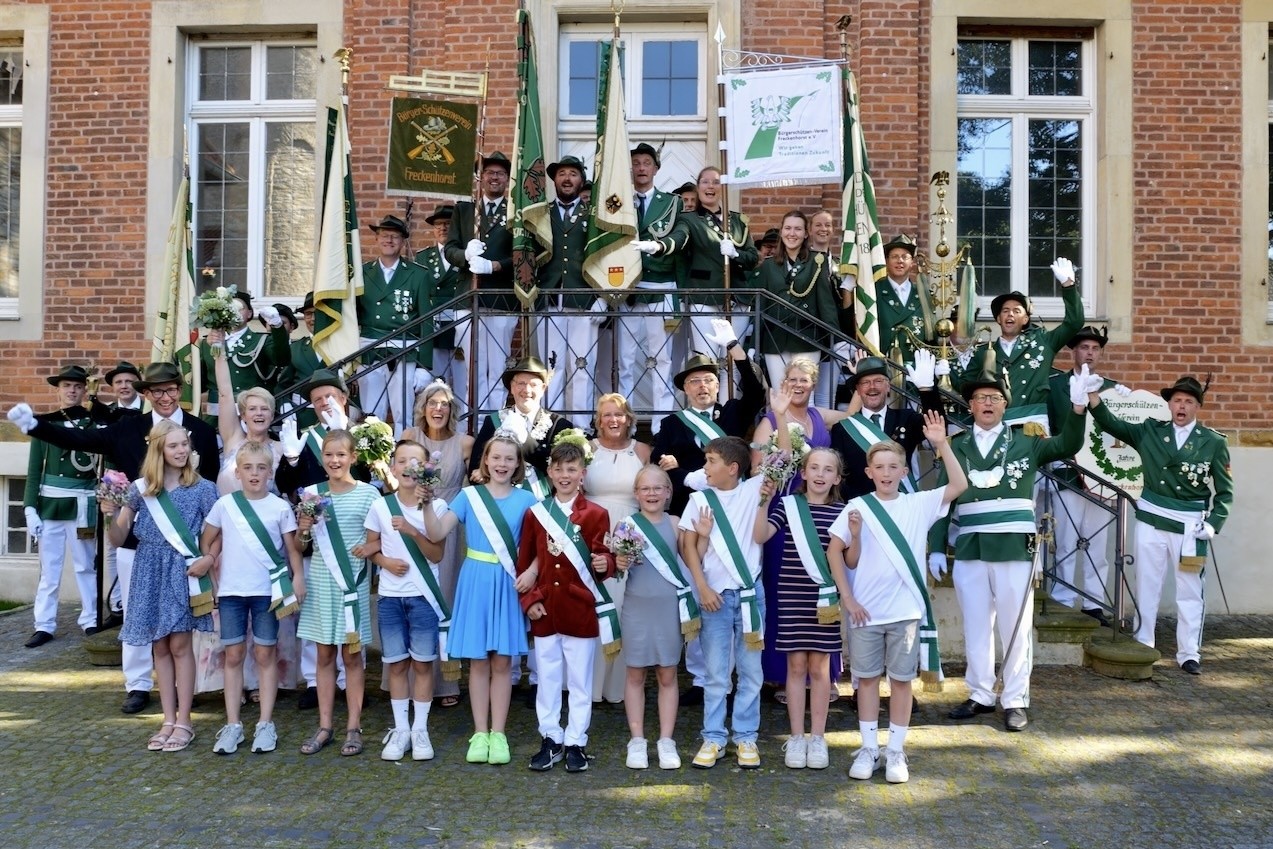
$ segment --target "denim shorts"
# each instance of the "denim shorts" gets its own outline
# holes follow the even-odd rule
[[[379,631],[383,663],[396,663],[410,658],[417,661],[424,662],[436,660],[438,656],[438,634],[439,622],[433,606],[422,596],[379,597],[377,607]]]
[[[270,609],[271,596],[223,596],[218,599],[222,645],[235,645],[245,642],[249,616],[250,615],[254,645],[271,646],[277,644],[279,627],[277,618]]]

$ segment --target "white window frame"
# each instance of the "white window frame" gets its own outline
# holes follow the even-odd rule
[[[20,132],[20,136],[25,142],[24,119],[24,104],[12,105],[0,104],[0,129],[10,129],[17,128]],[[0,297],[0,320],[15,320],[19,318],[19,296]],[[21,249],[23,212],[21,199],[19,205],[19,229],[18,233],[19,255],[18,289],[22,291],[22,270],[28,261]],[[22,169],[19,165],[19,185],[20,197],[25,197],[26,193]],[[22,44],[11,48],[25,60],[25,48]],[[25,78],[23,82],[24,102],[26,97]],[[21,155],[25,160],[25,150]]]
[[[25,483],[25,474],[20,475],[0,475],[0,525],[0,556],[7,557],[36,559],[37,553],[29,534],[24,536],[25,550],[11,551],[9,545],[9,537],[11,533],[26,529],[25,521],[20,525],[12,527],[9,523],[9,516],[15,506],[21,511],[23,501],[21,495],[15,500],[9,500],[9,489],[16,481],[19,485],[19,492]]]
[[[1270,228],[1268,237],[1269,241],[1267,254],[1268,262],[1262,276],[1265,282],[1265,287],[1269,294],[1267,298],[1265,320],[1266,324],[1273,324],[1273,202],[1268,209],[1270,216]],[[1266,117],[1267,133],[1265,137],[1267,146],[1273,149],[1273,65],[1269,65],[1267,76],[1268,83],[1267,90]],[[1273,56],[1273,38],[1267,44],[1268,51],[1265,56]],[[1268,150],[1269,157],[1273,160],[1273,150]],[[1273,176],[1269,181],[1273,185]]]
[[[1082,141],[1082,257],[1069,257],[1075,263],[1086,316],[1095,313],[1096,251],[1098,224],[1096,179],[1098,138],[1095,66],[1096,61],[1095,40],[1090,37],[1059,36],[1052,38],[1037,34],[1029,36],[961,35],[958,41],[989,40],[1011,42],[1011,95],[957,95],[957,120],[969,118],[1003,118],[1012,121],[1012,175],[1010,220],[1013,234],[1010,252],[1010,291],[1028,292],[1028,235],[1029,231],[1028,160],[1028,123],[1032,120],[1063,120],[1079,122]],[[1082,97],[1028,96],[1028,49],[1030,41],[1080,41],[1082,54]],[[1033,312],[1038,318],[1059,319],[1065,311],[1061,297],[1031,297]],[[978,297],[978,307],[988,313],[993,297]]]

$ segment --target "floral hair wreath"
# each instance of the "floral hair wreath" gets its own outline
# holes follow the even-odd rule
[[[578,428],[570,428],[562,431],[555,437],[552,443],[552,450],[561,445],[572,445],[578,448],[583,455],[585,466],[589,465],[593,458],[593,452],[591,444],[582,430]]]

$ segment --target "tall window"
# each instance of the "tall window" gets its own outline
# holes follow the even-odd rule
[[[1273,324],[1273,167],[1269,168],[1268,232],[1268,262],[1266,274],[1266,287],[1269,293],[1266,311],[1266,321]],[[1270,161],[1273,161],[1273,63],[1269,63],[1268,76],[1268,149],[1270,153]],[[1269,42],[1269,49],[1273,52],[1273,41]]]
[[[979,271],[980,294],[987,298],[1013,290],[1027,292],[1044,313],[1059,312],[1059,288],[1049,268],[1055,256],[1069,257],[1080,271],[1093,268],[1095,131],[1090,39],[1049,40],[1037,38],[963,38],[959,39],[957,60],[958,238],[971,245],[972,261]],[[1077,274],[1090,305],[1092,275]]]
[[[5,46],[0,42],[0,313],[16,314],[18,293],[19,267],[20,177],[22,137],[23,62],[21,46]]]
[[[196,273],[202,286],[233,284],[251,293],[269,298],[301,298],[312,285],[316,174],[315,81],[318,55],[314,44],[261,41],[253,42],[206,42],[194,45],[190,85],[191,160]]]

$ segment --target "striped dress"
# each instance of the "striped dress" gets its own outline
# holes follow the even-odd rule
[[[784,533],[782,558],[776,581],[777,630],[774,645],[778,652],[812,651],[830,654],[840,651],[841,646],[840,624],[819,624],[817,616],[818,585],[812,581],[801,564],[795,543],[790,533]],[[810,511],[818,536],[818,544],[825,550],[829,542],[829,529],[844,506],[839,504],[826,505],[810,504]],[[770,514],[769,522],[776,530],[785,531],[789,526],[784,501],[778,500]]]
[[[301,609],[297,632],[299,638],[326,645],[343,645],[346,641],[344,610],[341,590],[323,559],[319,546],[315,545],[307,576],[307,593]],[[342,493],[331,492],[333,514],[347,548],[351,549],[366,540],[365,519],[373,504],[381,498],[380,491],[368,484],[359,481],[352,490]],[[359,634],[363,645],[372,641],[369,569],[357,584],[359,599]],[[356,573],[363,565],[363,561],[351,557],[351,564]]]

